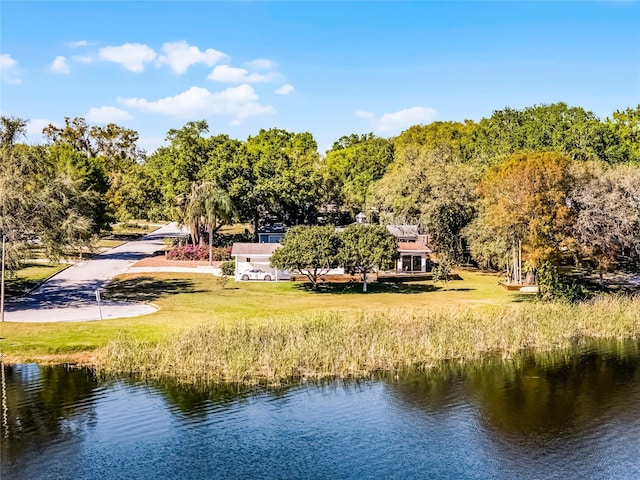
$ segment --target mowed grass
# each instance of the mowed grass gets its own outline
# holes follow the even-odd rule
[[[109,249],[117,247],[125,243],[125,241],[105,238],[102,238],[97,241],[96,247],[100,249]]]
[[[156,224],[153,224],[147,221],[139,220],[128,221],[130,222],[117,223],[112,225],[112,235],[121,235],[125,236],[130,235],[144,235],[152,232],[158,229],[160,227]]]
[[[0,350],[9,360],[22,361],[41,360],[52,355],[70,355],[79,352],[89,352],[123,335],[145,342],[156,342],[167,335],[177,334],[185,328],[221,322],[230,325],[240,321],[267,322],[274,320],[283,323],[297,322],[301,316],[338,312],[344,318],[352,317],[364,312],[410,312],[416,309],[462,306],[474,308],[486,308],[491,305],[503,305],[523,300],[522,296],[507,292],[497,285],[498,278],[494,275],[462,270],[462,280],[450,281],[448,285],[425,282],[398,284],[371,284],[369,293],[361,294],[361,285],[337,284],[329,289],[321,289],[317,292],[308,290],[308,285],[296,282],[235,282],[231,280],[224,289],[217,278],[209,275],[161,273],[151,275],[126,275],[116,278],[104,295],[105,300],[148,301],[160,307],[157,313],[140,317],[90,322],[24,323],[5,323],[0,326]]]

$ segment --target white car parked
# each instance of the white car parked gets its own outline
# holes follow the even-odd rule
[[[244,281],[251,280],[258,280],[271,281],[273,278],[271,274],[262,270],[258,269],[253,269],[242,272],[240,279]]]

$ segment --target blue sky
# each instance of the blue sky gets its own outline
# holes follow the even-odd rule
[[[20,2],[3,0],[0,5],[2,72],[0,107],[2,114],[31,119],[29,141],[42,142],[41,130],[47,123],[63,124],[65,116],[83,116],[91,123],[114,122],[139,131],[141,146],[151,152],[161,144],[169,128],[181,128],[189,120],[207,119],[212,134],[225,133],[241,140],[263,128],[279,127],[294,131],[311,131],[323,152],[342,135],[371,132],[393,137],[411,125],[439,120],[477,120],[507,106],[517,108],[560,101],[589,109],[601,117],[640,103],[640,2],[358,2],[350,3],[328,2]]]

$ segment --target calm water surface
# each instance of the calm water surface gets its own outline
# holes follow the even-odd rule
[[[209,392],[138,384],[124,380],[99,383],[89,371],[21,365],[3,368],[1,464],[1,479],[165,479],[268,478],[295,479],[434,478],[529,479],[547,478],[640,479],[640,343],[604,343],[549,356],[524,356],[511,363],[491,362],[463,367],[451,366],[427,373],[418,373],[398,379],[297,386],[278,391],[247,394],[220,390]]]

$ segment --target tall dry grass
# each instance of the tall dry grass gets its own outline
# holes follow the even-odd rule
[[[294,380],[358,377],[365,377],[375,372],[398,372],[406,369],[428,368],[446,360],[457,359],[463,361],[498,355],[507,358],[526,350],[542,352],[565,348],[578,340],[589,338],[640,338],[640,297],[602,296],[583,304],[549,303],[530,303],[484,309],[459,307],[423,310],[398,310],[385,312],[352,314],[336,311],[307,317],[274,319],[267,322],[241,321],[230,325],[226,323],[201,325],[164,339],[156,344],[142,343],[133,338],[122,337],[96,352],[96,371],[102,376],[127,374],[142,380],[170,380],[184,384],[212,384],[234,383],[246,385],[273,384]]]

